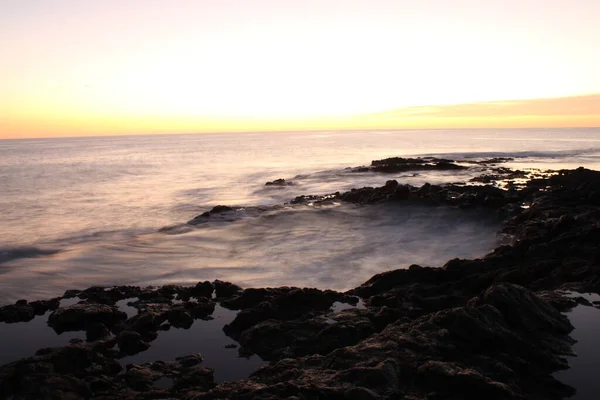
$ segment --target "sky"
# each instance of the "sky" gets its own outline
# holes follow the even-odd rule
[[[148,133],[172,133],[292,129],[442,127],[600,126],[599,94],[600,90],[600,1],[596,0],[244,0],[114,0],[92,1],[70,0],[0,0],[0,138]],[[509,101],[511,105],[497,113],[498,102]]]

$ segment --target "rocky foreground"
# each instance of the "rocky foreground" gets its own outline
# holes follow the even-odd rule
[[[481,260],[451,260],[441,268],[427,268],[416,265],[376,275],[362,285],[345,293],[297,288],[243,289],[229,282],[201,282],[192,287],[168,286],[157,288],[119,287],[67,291],[63,298],[79,297],[80,303],[60,308],[60,298],[29,303],[25,300],[0,308],[0,322],[26,321],[49,312],[48,323],[56,332],[85,330],[87,341],[60,348],[40,349],[36,355],[0,367],[0,397],[16,399],[452,399],[561,399],[572,395],[575,390],[555,380],[550,374],[568,366],[565,356],[572,354],[571,324],[561,312],[587,301],[582,298],[565,297],[563,290],[600,293],[600,173],[581,168],[534,179],[502,189],[494,185],[425,185],[418,188],[392,181],[380,188],[366,188],[324,196],[301,196],[294,203],[340,200],[362,204],[390,201],[459,207],[485,207],[505,218],[502,232],[512,239],[512,244],[500,246]],[[146,350],[163,330],[190,327],[196,319],[209,319],[217,303],[240,313],[223,331],[240,344],[240,354],[257,354],[269,363],[244,380],[216,384],[210,366],[203,365],[201,355],[195,354],[177,359],[122,367],[119,358]],[[136,298],[137,315],[129,318],[114,305],[118,300]],[[514,171],[498,169],[495,176],[482,177],[478,182],[497,183],[498,177],[521,177]],[[365,307],[352,307],[336,313],[330,307],[336,302],[355,304],[361,299]],[[207,219],[236,210],[222,206],[197,218]],[[451,161],[425,161],[417,163],[451,168]],[[164,377],[173,378],[173,386],[161,388],[154,383]],[[371,166],[389,171],[389,162]]]

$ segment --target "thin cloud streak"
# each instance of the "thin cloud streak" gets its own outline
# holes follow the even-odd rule
[[[390,118],[394,119],[415,117],[420,118],[463,118],[467,117],[488,118],[516,117],[531,116],[546,117],[571,116],[600,115],[600,93],[587,95],[555,98],[516,100],[482,102],[465,104],[422,106],[407,107],[395,110],[367,115],[366,118]]]

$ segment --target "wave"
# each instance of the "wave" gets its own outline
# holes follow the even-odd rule
[[[9,261],[20,258],[28,258],[53,255],[61,251],[60,250],[48,249],[43,249],[31,246],[22,246],[20,247],[12,247],[4,248],[0,247],[0,263],[8,262]]]

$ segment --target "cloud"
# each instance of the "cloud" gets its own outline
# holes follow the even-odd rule
[[[465,104],[430,106],[420,106],[410,107],[368,115],[370,117],[386,119],[409,118],[413,117],[424,118],[494,118],[534,116],[541,117],[600,115],[600,94],[587,95],[555,98],[501,101],[482,102]]]

